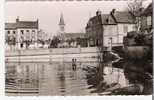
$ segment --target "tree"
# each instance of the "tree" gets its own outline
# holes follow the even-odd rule
[[[141,11],[143,7],[142,8],[143,0],[133,0],[133,2],[129,2],[128,5],[128,11],[131,12],[134,16],[138,16],[142,13],[138,11]]]
[[[68,42],[69,47],[72,45],[70,44],[76,41],[72,38],[68,39],[65,41]]]
[[[128,11],[133,15],[135,19],[136,25],[137,30],[139,31],[141,26],[141,15],[143,8],[142,4],[143,6],[143,0],[133,0],[133,1],[128,3]]]
[[[144,34],[138,34],[135,38],[136,45],[144,45],[145,43],[145,38],[144,40],[145,36]]]
[[[51,39],[50,48],[57,48],[58,47],[58,43],[60,43],[60,39],[58,37],[54,36],[52,40]]]

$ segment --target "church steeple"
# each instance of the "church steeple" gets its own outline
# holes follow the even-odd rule
[[[65,25],[64,20],[62,12],[61,15],[59,25]]]
[[[65,25],[64,20],[62,12],[61,14],[59,24],[60,32],[63,33],[64,33],[65,29]]]

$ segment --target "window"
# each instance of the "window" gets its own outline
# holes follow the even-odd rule
[[[89,39],[91,40],[89,42],[90,46],[94,46],[95,44],[93,39]]]
[[[16,34],[15,30],[14,32],[13,30],[13,34]]]
[[[128,31],[128,26],[126,25],[124,25],[124,33],[127,33]]]
[[[115,32],[113,27],[109,27],[108,31],[109,29],[109,33],[107,34],[111,35],[114,35],[114,31]]]
[[[147,25],[151,25],[151,16],[148,16],[147,19]]]
[[[91,20],[89,23],[91,27],[92,25],[93,24]]]
[[[20,34],[24,34],[24,30],[19,31],[22,33]]]
[[[10,34],[10,31],[7,31],[8,34]]]
[[[30,38],[30,31],[28,30],[26,30],[26,39],[29,40]]]
[[[32,30],[32,32],[35,32],[35,30]]]

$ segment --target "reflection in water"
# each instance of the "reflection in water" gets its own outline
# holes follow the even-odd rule
[[[152,74],[150,70],[148,70],[152,68],[152,66],[148,63],[142,62],[138,62],[132,63],[128,62],[130,63],[125,63],[124,73],[127,79],[128,79],[130,84],[137,84],[140,89],[139,94],[151,94],[152,92]]]
[[[5,86],[6,95],[107,95],[136,94],[152,94],[152,74],[150,71],[152,67],[150,64],[143,63],[139,62],[131,63],[129,62],[120,61],[116,62],[96,63],[77,63],[77,69],[75,70],[72,69],[72,64],[70,63],[15,63],[6,63],[6,88]]]
[[[91,93],[97,93],[100,95],[139,95],[148,94],[152,94],[152,73],[149,72],[149,68],[153,68],[152,67],[150,64],[138,62],[129,62],[119,61],[117,62],[108,62],[100,64],[99,63],[97,67],[89,68],[91,67],[87,67],[85,70],[87,71],[87,77],[88,83],[92,85],[91,87],[93,87],[96,89]],[[102,69],[104,70],[99,70]]]
[[[27,65],[25,66],[23,66],[19,64],[13,65],[15,64],[11,65],[13,64],[6,66],[6,91],[9,93],[17,93],[15,94],[22,93],[38,93],[38,85],[39,81],[36,73],[37,73],[36,67],[35,66],[31,67]]]
[[[91,95],[90,91],[92,90],[86,88],[88,87],[85,77],[85,72],[81,70],[83,69],[81,67],[87,65],[81,63],[77,64],[77,68],[76,70],[72,70],[72,68],[71,63],[27,63],[6,63],[6,88],[5,86],[6,95]],[[91,94],[94,95],[96,94]]]
[[[60,87],[61,91],[59,92],[64,93],[65,93],[65,66],[60,66],[59,64],[58,68],[59,67],[58,73],[59,72],[58,78],[60,82]],[[64,95],[63,93],[62,95]]]

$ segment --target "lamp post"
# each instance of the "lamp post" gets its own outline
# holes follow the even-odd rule
[[[110,37],[110,50],[112,53],[112,37]]]

